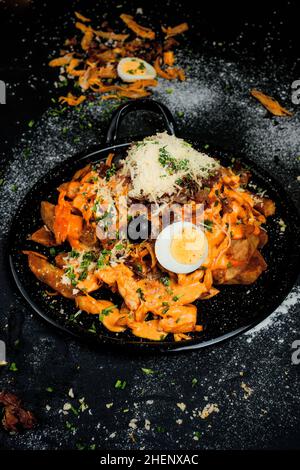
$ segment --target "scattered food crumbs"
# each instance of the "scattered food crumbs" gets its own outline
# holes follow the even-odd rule
[[[250,388],[246,383],[242,382],[241,385],[242,390],[243,388],[244,394],[244,399],[248,399],[252,394],[253,393],[253,389]]]
[[[209,417],[212,413],[217,413],[219,412],[219,408],[217,404],[207,404],[203,409],[200,413],[199,411],[199,416],[201,419],[205,419]]]
[[[182,411],[185,411],[186,409],[186,404],[181,402],[182,403],[178,403],[176,404],[178,408]]]
[[[68,392],[68,396],[71,398],[74,398],[74,393],[72,388],[70,388]]]
[[[176,422],[179,426],[180,425],[183,423],[183,420],[181,419],[177,419]]]
[[[286,225],[283,219],[280,219],[278,223],[280,227],[280,232],[283,233],[284,233],[286,229]]]
[[[107,409],[109,409],[113,406],[113,402],[109,403],[107,403],[106,406]]]
[[[83,397],[80,399],[79,400],[80,405],[79,408],[81,412],[83,412],[89,408],[89,407],[85,402],[85,398]]]
[[[144,424],[145,429],[149,431],[151,427],[151,422],[147,419],[145,419],[145,426]]]
[[[116,437],[116,432],[114,432],[110,434],[109,437],[110,438],[112,439]]]
[[[137,424],[136,424],[138,420],[135,418],[133,418],[129,423],[129,427],[133,429],[136,429],[137,428]]]
[[[200,432],[199,431],[195,431],[193,437],[193,438],[195,441],[199,441],[199,440],[201,436]]]

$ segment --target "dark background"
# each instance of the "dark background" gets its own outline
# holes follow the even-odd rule
[[[18,436],[10,436],[0,429],[0,447],[4,449],[73,449],[95,445],[97,449],[226,449],[299,448],[300,426],[299,389],[299,366],[291,365],[291,344],[299,335],[299,317],[289,314],[298,307],[291,301],[287,319],[264,330],[251,340],[244,336],[214,348],[182,355],[146,355],[130,354],[125,351],[95,350],[59,333],[34,315],[17,293],[6,272],[5,255],[2,244],[0,327],[0,337],[6,340],[8,348],[8,361],[17,363],[18,372],[11,372],[8,367],[0,369],[0,387],[16,392],[37,415],[39,423],[37,429]],[[195,3],[173,1],[129,2],[63,1],[59,2],[0,1],[0,79],[8,83],[7,104],[0,107],[0,136],[1,174],[4,179],[16,154],[13,150],[27,134],[29,119],[39,120],[58,94],[53,85],[57,72],[49,70],[47,63],[73,29],[69,19],[74,9],[100,20],[105,13],[107,20],[116,18],[122,11],[134,14],[138,6],[144,9],[143,21],[150,25],[161,22],[172,26],[186,19],[191,26],[183,46],[209,62],[213,57],[214,63],[225,60],[239,65],[246,75],[255,75],[256,68],[271,76],[277,71],[278,90],[287,89],[284,104],[290,108],[289,88],[292,81],[299,78],[298,14],[296,2],[201,2]],[[287,147],[287,154],[265,150],[264,158],[252,149],[255,158],[283,183],[297,204],[298,173],[295,145],[289,150],[289,139],[282,143]],[[243,139],[232,140],[231,130],[238,122],[231,110],[223,109],[227,124],[226,135],[219,136],[217,127],[203,125],[202,133],[212,139],[218,138],[228,147],[230,140],[232,151],[251,150],[251,145],[244,147]],[[78,415],[62,413],[63,404],[69,402],[77,407],[82,396],[90,408]],[[220,410],[204,421],[195,415],[208,403],[217,403]],[[94,138],[104,139],[107,123],[104,119],[96,129]],[[195,133],[191,119],[178,124],[182,132]],[[124,391],[113,388],[117,379],[127,380]],[[254,392],[247,398],[242,388],[244,381]],[[154,369],[155,375],[144,375],[142,367]],[[137,420],[137,430],[127,426],[133,418]],[[184,403],[187,409],[182,412],[176,403]],[[74,390],[75,399],[68,396],[70,387]],[[145,428],[145,420],[151,421],[150,430]],[[265,81],[272,92],[277,88]],[[271,122],[279,127],[278,133],[281,125],[276,119]],[[77,428],[73,432],[67,422]],[[265,115],[260,122],[265,127]],[[197,385],[191,385],[196,377]]]

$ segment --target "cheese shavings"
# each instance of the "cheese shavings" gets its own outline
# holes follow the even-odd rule
[[[179,138],[169,135],[165,132],[146,138],[142,141],[135,143],[129,150],[126,158],[123,163],[122,174],[131,178],[131,188],[128,194],[132,199],[145,199],[149,201],[156,201],[166,196],[171,196],[177,193],[183,180],[188,179],[202,187],[202,181],[214,175],[220,166],[216,160],[203,153],[196,151],[190,144]]]

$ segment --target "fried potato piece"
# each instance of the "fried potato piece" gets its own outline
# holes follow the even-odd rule
[[[128,325],[131,329],[133,334],[136,336],[147,339],[157,341],[164,340],[167,335],[168,334],[164,332],[160,326],[159,320],[148,320],[150,321],[138,322],[133,322]]]
[[[66,258],[68,254],[63,252],[55,256],[55,262],[56,266],[62,269],[66,264],[65,256]]]
[[[254,208],[260,212],[266,217],[268,217],[274,215],[276,209],[275,204],[271,199],[267,198],[260,198],[260,200],[255,204]]]
[[[65,191],[61,191],[58,204],[55,207],[55,218],[54,220],[53,229],[57,243],[60,244],[68,238],[71,239],[78,240],[81,234],[82,230],[82,224],[83,220],[80,216],[72,214],[72,206],[69,202],[65,200]]]
[[[96,314],[100,315],[101,320],[104,326],[111,331],[116,332],[122,332],[125,330],[125,326],[122,326],[118,323],[123,319],[119,317],[124,317],[124,314],[120,315],[120,311],[112,302],[105,300],[97,300],[90,296],[78,296],[76,299],[76,304],[79,309],[91,314]]]
[[[75,172],[75,173],[72,178],[72,181],[81,181],[82,178],[88,174],[91,170],[91,164],[87,164],[86,166],[82,168]]]
[[[54,232],[53,227],[54,227],[55,213],[55,205],[47,201],[42,201],[41,204],[41,217],[44,223],[48,229],[52,232]]]
[[[32,234],[29,239],[44,246],[48,247],[52,247],[57,245],[55,238],[53,234],[49,229],[44,226],[43,226]]]
[[[224,284],[239,284],[246,285],[254,283],[263,271],[267,269],[267,265],[261,253],[257,250],[252,257],[246,267],[238,272],[235,277],[229,280],[224,282]]]
[[[95,228],[90,225],[85,224],[84,222],[82,231],[80,236],[79,241],[80,242],[87,247],[91,248],[96,246],[98,242],[98,241]]]
[[[183,306],[176,306],[170,307],[168,311],[163,318],[159,321],[159,325],[164,332],[173,333],[184,333],[194,331],[196,326],[197,314],[197,310],[196,306],[192,305],[187,305]]]
[[[46,284],[54,290],[59,293],[63,296],[70,299],[76,298],[75,297],[72,286],[66,285],[62,283],[62,278],[64,274],[64,271],[48,262],[46,258],[35,252],[25,251],[23,253],[28,255],[28,261],[29,267],[38,280]]]

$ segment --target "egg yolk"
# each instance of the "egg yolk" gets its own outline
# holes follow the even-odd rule
[[[128,74],[135,75],[144,75],[146,72],[146,68],[143,62],[140,62],[136,60],[130,60],[132,61],[127,61],[122,64],[122,66],[123,72]]]
[[[180,263],[185,264],[193,264],[197,262],[204,252],[204,236],[197,230],[193,227],[184,227],[179,233],[175,234],[171,243],[171,253],[175,260]]]

